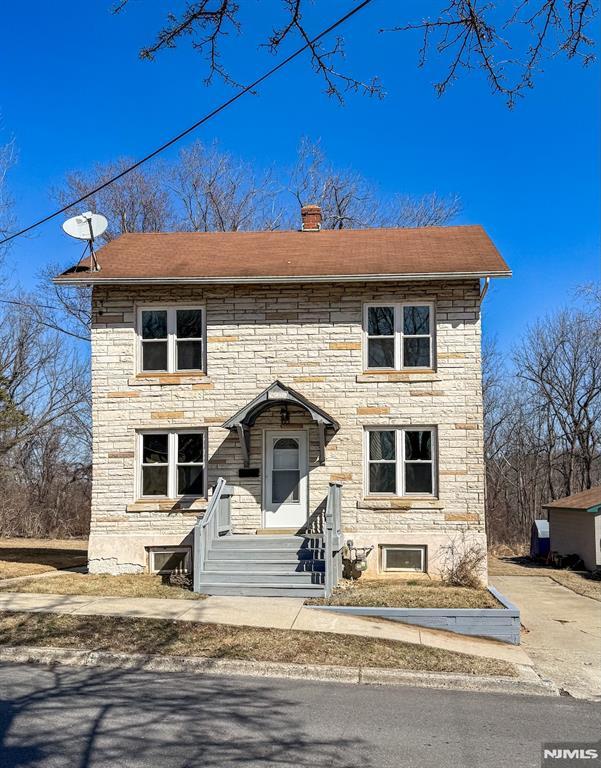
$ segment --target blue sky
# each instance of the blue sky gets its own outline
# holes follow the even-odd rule
[[[416,69],[418,39],[407,34],[377,34],[380,27],[413,19],[441,7],[441,0],[400,4],[392,0],[377,0],[344,27],[348,69],[360,76],[380,75],[388,95],[381,101],[351,94],[343,108],[323,93],[323,85],[302,58],[271,80],[256,96],[246,97],[185,141],[219,139],[222,147],[262,166],[292,163],[301,135],[319,138],[329,158],[338,165],[357,169],[386,192],[460,194],[465,208],[458,223],[482,223],[514,271],[514,279],[495,282],[485,302],[485,332],[496,335],[502,348],[508,349],[525,324],[572,300],[575,288],[600,276],[599,200],[599,65],[584,70],[577,62],[548,61],[533,90],[510,112],[478,73],[465,76],[439,99],[431,86],[442,70],[434,63],[422,70]],[[38,1],[12,4],[3,9],[3,42],[0,52],[0,107],[2,139],[14,137],[19,151],[18,164],[9,178],[19,224],[25,225],[54,207],[50,192],[70,169],[83,169],[124,155],[138,157],[189,125],[233,92],[221,84],[205,88],[203,62],[184,40],[176,50],[163,52],[152,62],[140,61],[137,50],[150,42],[163,17],[157,5],[133,1],[125,14],[111,16],[111,0],[49,3]],[[59,219],[14,243],[9,261],[14,279],[30,287],[39,269],[49,262],[70,262],[79,258],[80,247],[62,234]],[[227,49],[233,76],[248,81],[275,61],[266,51],[257,50],[258,21],[280,6],[278,0],[249,3],[244,36],[230,39]],[[350,0],[317,3],[307,24],[316,32],[351,6]]]

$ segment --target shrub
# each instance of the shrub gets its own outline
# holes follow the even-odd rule
[[[480,546],[470,541],[464,535],[450,541],[448,545],[442,549],[442,557],[440,569],[441,581],[448,586],[456,586],[472,588],[479,588],[483,587],[482,576],[486,559],[486,551]]]

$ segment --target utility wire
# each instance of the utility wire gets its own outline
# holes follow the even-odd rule
[[[113,177],[91,190],[81,197],[19,231],[0,240],[0,246],[34,229],[61,214],[117,181],[129,173],[156,156],[217,115],[239,99],[269,78],[305,51],[368,5],[373,0],[364,0],[358,5],[352,9],[272,68],[189,127],[162,145]]]

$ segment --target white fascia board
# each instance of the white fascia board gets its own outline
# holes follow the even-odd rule
[[[139,278],[135,277],[113,278],[102,278],[100,275],[88,278],[55,277],[52,282],[65,285],[103,285],[204,284],[286,284],[334,282],[399,281],[455,280],[478,279],[489,277],[500,278],[512,277],[512,271],[499,271],[497,272],[474,272],[391,274],[324,275],[288,276],[194,277],[153,277]]]

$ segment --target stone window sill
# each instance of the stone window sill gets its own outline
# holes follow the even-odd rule
[[[414,369],[416,370],[390,371],[373,371],[367,370],[356,376],[357,383],[384,382],[436,382],[442,380],[437,371],[430,369]]]
[[[196,513],[205,511],[208,503],[207,499],[203,498],[185,499],[187,498],[181,498],[177,499],[166,499],[154,500],[150,499],[138,500],[127,505],[126,512],[167,512]]]
[[[439,511],[444,509],[444,505],[439,499],[431,497],[368,497],[357,501],[357,509],[367,509],[375,511],[432,510]]]
[[[128,379],[128,385],[133,386],[156,385],[170,385],[193,384],[205,383],[210,384],[211,380],[206,373],[201,372],[189,373],[177,372],[179,373],[158,373],[154,374],[148,373],[140,373]]]

